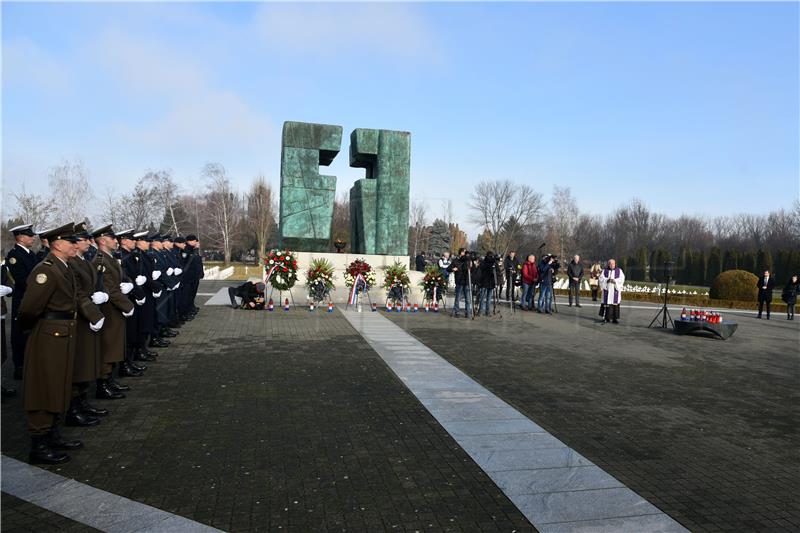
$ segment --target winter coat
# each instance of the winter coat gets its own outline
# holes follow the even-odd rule
[[[530,285],[534,284],[538,282],[539,275],[538,268],[535,262],[530,262],[526,261],[522,267],[522,280],[523,284]]]
[[[567,275],[569,279],[570,284],[580,283],[580,281],[583,277],[584,273],[582,263],[575,263],[573,260],[569,262],[567,270]],[[574,282],[573,278],[578,278],[578,282]]]
[[[495,278],[496,270],[499,266],[493,257],[485,258],[479,265],[480,276],[480,281],[479,286],[482,288],[494,289],[496,287]]]
[[[471,264],[469,260],[466,256],[454,258],[448,267],[448,271],[454,274],[455,285],[467,285],[469,281],[467,270]]]
[[[800,290],[800,282],[794,283],[790,280],[786,285],[783,290],[782,295],[782,299],[789,305],[795,305],[797,300],[798,291]]]

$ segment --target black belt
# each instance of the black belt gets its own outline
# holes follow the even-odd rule
[[[75,320],[78,314],[74,311],[70,312],[47,312],[43,314],[41,318],[45,320]]]

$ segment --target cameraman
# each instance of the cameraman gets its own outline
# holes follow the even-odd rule
[[[504,261],[505,282],[505,297],[507,301],[515,298],[515,286],[518,273],[521,268],[521,264],[515,250],[511,250],[506,257]]]
[[[460,309],[459,304],[460,295],[463,295],[465,302],[465,317],[469,318],[472,311],[470,296],[470,290],[468,273],[471,265],[471,259],[467,256],[465,247],[458,250],[458,256],[450,264],[447,268],[448,272],[454,273],[455,289],[455,298],[453,306],[453,316],[457,317]]]
[[[265,284],[260,282],[256,283],[248,281],[236,287],[229,287],[228,291],[231,302],[231,306],[235,309],[241,308],[246,309],[263,309]],[[243,299],[241,305],[237,304],[236,297]]]
[[[555,256],[549,254],[544,256],[539,267],[539,276],[540,290],[537,313],[541,313],[543,309],[546,314],[551,314],[552,301],[553,295],[553,285],[557,262]]]
[[[479,266],[480,274],[480,283],[479,306],[477,314],[480,315],[481,310],[484,310],[485,316],[489,316],[489,308],[491,304],[493,292],[496,286],[495,282],[498,264],[498,258],[490,251],[485,256]]]

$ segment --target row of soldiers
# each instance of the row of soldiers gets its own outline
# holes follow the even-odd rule
[[[11,295],[11,332],[14,379],[23,379],[23,405],[26,412],[31,440],[30,463],[59,464],[70,461],[65,451],[83,448],[82,441],[63,439],[58,422],[63,417],[65,426],[96,426],[109,410],[89,404],[88,397],[92,383],[96,383],[95,398],[106,400],[122,399],[131,388],[116,378],[143,376],[147,368],[142,362],[154,361],[159,355],[148,348],[170,346],[167,337],[177,337],[179,327],[193,319],[199,309],[193,304],[204,269],[196,235],[176,236],[130,230],[116,232],[108,225],[90,232],[84,223],[70,224],[36,234],[30,224],[11,228],[15,241],[2,266],[2,296]],[[37,235],[42,243],[38,254],[31,251]],[[2,344],[4,363],[6,358],[5,323]],[[5,389],[4,395],[16,393]]]

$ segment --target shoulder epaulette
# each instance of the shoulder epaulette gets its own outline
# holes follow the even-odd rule
[[[52,261],[48,260],[45,260],[41,262],[46,265],[51,266],[53,265]]]

